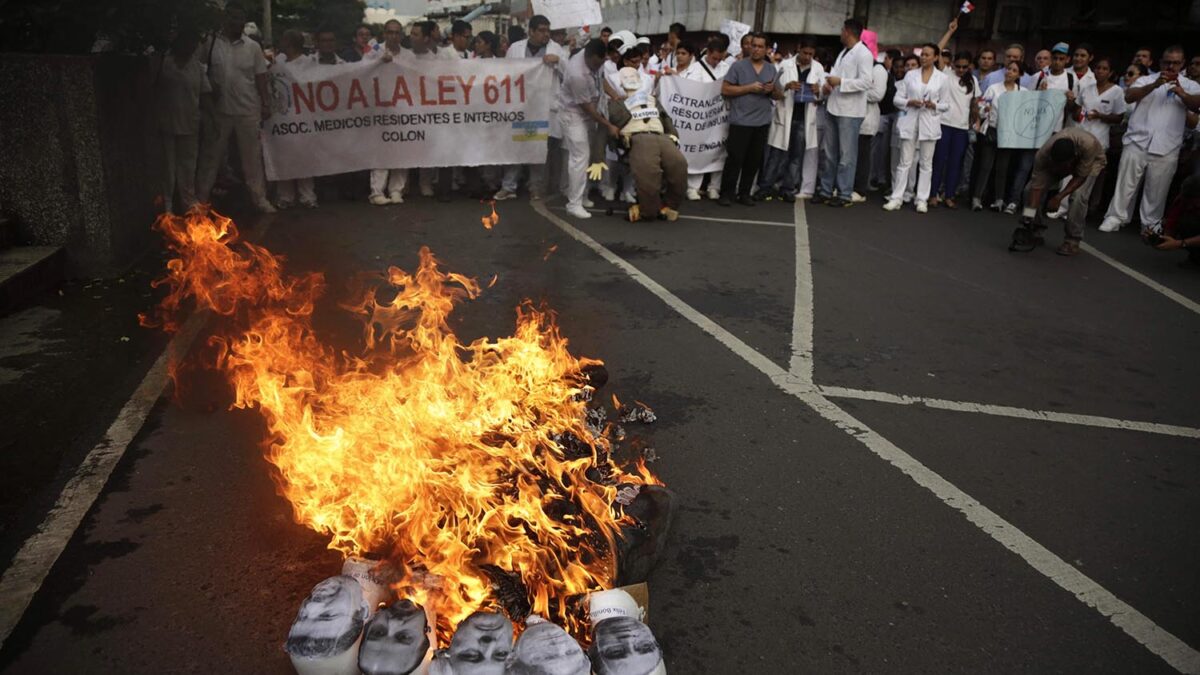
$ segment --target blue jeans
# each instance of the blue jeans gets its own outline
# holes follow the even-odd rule
[[[947,198],[954,198],[959,184],[965,154],[968,143],[968,130],[956,128],[942,124],[941,128],[942,134],[936,145],[932,173],[931,197],[943,194]]]
[[[831,197],[836,186],[840,198],[849,200],[852,193],[856,168],[860,127],[864,118],[856,117],[844,117],[828,114],[827,119],[828,124],[824,138],[823,148],[825,160],[821,170],[818,191],[821,196]]]
[[[759,190],[772,189],[777,182],[781,193],[795,193],[800,181],[805,149],[805,136],[803,118],[798,123],[794,119],[791,126],[788,150],[784,151],[771,146],[767,146],[767,156],[759,176],[758,186]]]

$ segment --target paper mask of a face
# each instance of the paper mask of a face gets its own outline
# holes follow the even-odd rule
[[[590,652],[593,670],[598,675],[650,675],[657,672],[665,672],[665,668],[661,670],[662,654],[659,645],[647,626],[635,618],[628,616],[618,616],[600,621],[593,630],[593,642]]]
[[[404,598],[382,609],[367,623],[358,657],[358,666],[364,675],[408,675],[416,671],[425,659],[430,645],[428,623],[424,608]]]
[[[302,604],[285,642],[285,650],[294,657],[310,659],[328,658],[344,652],[354,645],[361,634],[368,610],[360,585],[351,576],[339,575],[324,580],[316,585]]]
[[[513,623],[502,614],[483,612],[476,612],[459,624],[453,637],[448,652],[448,658],[453,675],[500,675],[504,673],[505,664],[513,649]]]
[[[537,617],[531,617],[524,632],[517,642],[505,670],[506,675],[589,675],[591,667],[586,656],[577,642],[561,628],[554,624]]]

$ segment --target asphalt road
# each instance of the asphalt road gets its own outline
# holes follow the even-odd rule
[[[611,376],[607,391],[649,402],[660,422],[644,431],[660,458],[652,467],[678,494],[682,506],[666,555],[650,579],[650,621],[673,673],[915,672],[1172,672],[1160,643],[1124,631],[1107,615],[1055,582],[998,534],[964,516],[963,505],[919,483],[944,481],[1147,618],[1149,627],[1178,639],[1174,655],[1187,660],[1200,648],[1200,455],[1195,437],[879,402],[889,394],[1196,428],[1198,313],[1091,255],[1060,259],[1050,247],[1028,254],[1007,253],[1010,217],[945,211],[885,214],[876,202],[848,209],[765,204],[752,208],[688,204],[685,214],[717,219],[634,225],[603,215],[579,222],[552,211],[645,275],[634,278],[523,202],[502,202],[496,230],[481,229],[484,206],[464,201],[442,206],[420,198],[393,208],[342,203],[274,217],[266,244],[295,270],[325,270],[334,289],[360,269],[415,266],[417,246],[428,243],[448,268],[498,284],[459,312],[457,330],[465,337],[508,333],[520,298],[546,300],[576,352],[605,360]],[[281,645],[300,598],[340,565],[319,536],[293,523],[261,456],[262,422],[253,411],[227,411],[228,392],[200,370],[185,378],[180,396],[161,399],[0,654],[0,669],[12,673],[291,672]],[[1142,246],[1132,234],[1102,235],[1092,230],[1088,242],[1192,302],[1200,301],[1200,274]],[[763,373],[790,369],[797,280],[810,270],[796,237],[797,222],[809,234],[813,304],[812,382],[780,384]],[[817,392],[920,464],[900,469],[869,446],[871,433],[834,423],[796,392]],[[695,323],[698,314],[727,331],[724,343]]]

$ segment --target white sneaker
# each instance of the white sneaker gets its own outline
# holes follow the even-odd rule
[[[923,201],[916,201],[916,212],[921,213],[927,213],[928,209],[927,202]]]
[[[502,201],[516,198],[517,196],[516,192],[511,192],[505,189],[501,189],[493,195],[493,199],[497,201]]]
[[[583,208],[593,208],[595,205],[593,201],[585,197],[582,201]]]
[[[814,196],[810,193],[799,193],[796,197],[800,200],[810,200]]]
[[[434,190],[432,185],[420,185],[420,192],[421,196],[426,197],[434,197]]]
[[[635,195],[632,193],[622,193],[621,198],[622,201],[629,204],[633,204],[637,202]]]
[[[899,200],[894,199],[890,199],[884,204],[883,209],[886,211],[896,211],[900,209],[903,203]]]
[[[389,204],[391,202],[388,198],[381,194],[374,194],[369,197],[369,202],[373,205],[380,206]]]
[[[997,199],[992,203],[990,207],[993,211],[997,212],[1001,212],[1005,205],[1004,201],[1001,199]]]
[[[707,195],[708,199],[713,200],[718,200],[720,197],[720,192],[719,188],[708,188]]]
[[[615,197],[615,188],[602,188],[601,191],[602,196],[605,201],[610,202],[614,201]]]
[[[851,199],[850,198],[851,203],[862,203],[866,201],[866,197],[856,192],[852,192]]]
[[[1016,202],[1009,202],[1005,207],[1003,212],[1006,214],[1011,215],[1015,214],[1018,208]]]
[[[701,196],[698,190],[689,188],[686,192],[686,196],[687,200],[693,201],[697,201],[701,199]]]
[[[256,203],[255,207],[258,212],[264,214],[271,214],[277,212],[276,208],[268,201],[261,201],[263,202]]]
[[[1098,228],[1100,232],[1110,233],[1118,231],[1122,228],[1122,224],[1118,221],[1115,220],[1105,219]]]
[[[579,219],[587,219],[593,215],[581,207],[568,206],[566,209],[567,214]]]
[[[1045,214],[1049,219],[1056,220],[1060,219],[1066,216],[1068,212],[1068,207],[1064,206],[1060,206],[1055,212]]]
[[[983,207],[981,199],[977,198],[972,198],[971,207],[972,211],[982,211]]]
[[[404,202],[402,193],[398,191],[389,193],[388,200],[393,204],[401,204]]]

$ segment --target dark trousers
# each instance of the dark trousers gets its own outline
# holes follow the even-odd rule
[[[749,197],[757,173],[763,162],[763,157],[768,135],[769,125],[753,127],[747,126],[731,125],[726,143],[727,157],[721,183],[721,196],[729,198],[736,197]]]
[[[854,191],[866,196],[869,190],[870,176],[872,172],[873,137],[868,135],[860,135],[857,151],[857,158],[854,183]]]
[[[967,130],[941,125],[942,135],[935,148],[932,172],[931,196],[936,196],[944,193],[946,198],[953,198],[957,190],[969,137]]]

